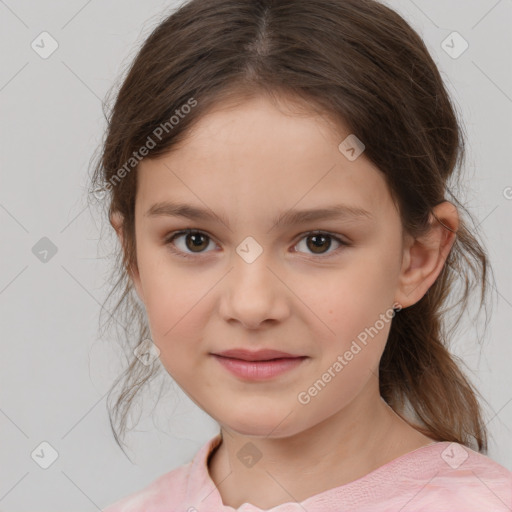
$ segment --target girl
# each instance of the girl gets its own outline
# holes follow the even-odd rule
[[[139,334],[125,342],[132,356],[113,415],[122,435],[133,396],[163,367],[186,394],[221,425],[219,434],[202,447],[192,461],[108,507],[106,512],[221,511],[367,511],[512,511],[512,473],[486,456],[487,439],[477,394],[448,350],[446,305],[460,276],[466,285],[456,305],[467,305],[471,271],[486,291],[487,256],[455,204],[446,199],[449,183],[463,159],[464,142],[453,107],[439,72],[420,37],[396,12],[374,0],[192,0],[180,7],[154,30],[139,52],[117,95],[92,187],[105,193],[110,221],[121,242],[118,283],[126,287],[118,306],[129,329],[140,326]]]

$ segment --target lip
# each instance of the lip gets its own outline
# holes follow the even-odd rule
[[[306,356],[297,355],[270,349],[262,349],[257,351],[253,351],[245,349],[231,349],[223,352],[212,354],[217,356],[246,361],[267,361],[275,359],[288,358],[295,358],[304,357]]]
[[[275,378],[300,366],[307,356],[298,356],[283,352],[272,350],[251,351],[240,349],[225,351],[219,354],[211,354],[224,368],[237,377],[249,381],[260,381]]]

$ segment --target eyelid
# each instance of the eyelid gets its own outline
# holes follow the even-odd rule
[[[299,240],[308,235],[321,234],[329,235],[332,238],[337,240],[341,243],[348,245],[351,243],[347,236],[327,230],[317,229],[312,230],[307,230],[303,232],[298,234],[293,240]]]

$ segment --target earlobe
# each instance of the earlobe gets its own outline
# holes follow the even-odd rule
[[[405,308],[418,302],[427,292],[434,283],[444,267],[447,258],[454,243],[459,224],[459,219],[456,207],[447,200],[435,206],[431,215],[429,223],[431,227],[425,235],[410,241],[404,249],[401,273],[395,300]]]
[[[137,294],[137,295],[142,302],[145,303],[144,295],[140,277],[139,272],[137,268],[133,268],[130,273],[130,276],[134,285],[135,290]]]
[[[122,230],[123,218],[122,214],[118,211],[113,211],[115,212],[112,212],[109,219],[112,226],[120,239],[122,246]]]

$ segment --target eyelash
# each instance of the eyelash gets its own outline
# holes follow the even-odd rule
[[[209,240],[213,241],[213,238],[204,231],[189,228],[187,229],[170,233],[165,239],[165,244],[171,252],[185,258],[194,259],[202,253],[188,253],[178,250],[174,246],[173,241],[178,237],[182,235],[193,234],[201,234],[206,236]],[[317,255],[313,254],[310,256],[322,259],[327,259],[336,255],[343,248],[348,247],[352,245],[344,241],[335,235],[329,232],[316,230],[317,231],[311,231],[301,234],[300,237],[295,245],[296,245],[303,239],[313,235],[325,235],[339,243],[340,247],[325,255]]]

